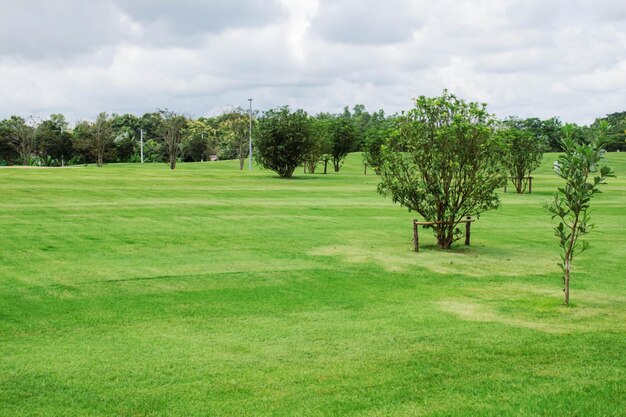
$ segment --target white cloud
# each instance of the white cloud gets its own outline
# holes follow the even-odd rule
[[[444,0],[438,2],[395,0],[383,3],[366,0],[285,0],[269,1],[189,0],[180,2],[139,0],[82,2],[77,0],[1,2],[0,25],[0,118],[13,114],[46,116],[61,111],[71,120],[93,117],[100,111],[141,113],[164,107],[196,116],[217,112],[229,105],[246,105],[247,97],[253,97],[255,106],[261,109],[287,104],[313,112],[338,110],[361,102],[371,111],[382,108],[389,113],[410,107],[412,96],[439,94],[444,87],[467,99],[489,102],[490,110],[501,116],[560,116],[563,120],[587,123],[607,113],[626,110],[626,30],[626,3],[608,0],[546,1]]]

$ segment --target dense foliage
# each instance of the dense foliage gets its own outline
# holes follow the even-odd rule
[[[183,131],[187,126],[187,119],[183,116],[168,110],[162,110],[161,113],[163,121],[161,128],[161,134],[168,158],[170,169],[174,170],[180,154],[182,150]]]
[[[155,111],[138,116],[131,114],[112,114],[109,118],[114,141],[107,140],[102,153],[90,143],[85,127],[94,121],[80,121],[70,126],[62,114],[53,114],[46,120],[38,121],[31,117],[12,116],[0,121],[0,164],[25,164],[55,166],[80,163],[140,162],[140,138],[143,131],[144,153],[144,162],[170,162],[168,148],[163,136],[164,120],[161,112]],[[321,123],[313,122],[314,139],[317,144],[316,148],[306,160],[308,172],[313,173],[320,162],[326,167],[331,161],[335,170],[339,169],[346,152],[363,151],[363,162],[379,172],[381,149],[382,144],[389,135],[397,114],[387,115],[381,110],[369,113],[361,103],[352,108],[346,107],[339,113],[322,112],[314,118]],[[218,159],[240,159],[240,167],[248,154],[249,128],[249,116],[247,111],[235,106],[216,116],[192,118],[186,117],[186,127],[182,130],[177,155],[177,161],[196,162]],[[594,130],[602,123],[606,123],[608,143],[604,146],[608,151],[626,150],[626,112],[617,112],[596,120],[589,126],[581,126],[570,123],[563,123],[556,117],[541,119],[534,117],[523,119],[512,117],[505,119],[506,125],[544,142],[547,151],[562,151],[562,140],[568,129],[573,132],[578,141],[588,143],[592,140]],[[252,113],[253,135],[257,121],[257,111]]]
[[[333,118],[330,124],[329,129],[330,145],[329,152],[335,173],[339,171],[344,160],[351,151],[358,138],[358,132],[357,128],[352,122],[349,116],[344,115],[340,117]]]
[[[544,136],[537,137],[527,130],[523,130],[509,125],[505,122],[503,126],[498,132],[499,137],[503,142],[507,149],[505,161],[509,173],[510,179],[514,185],[517,193],[524,193],[528,185],[528,178],[531,174],[541,163],[546,146]]]
[[[415,108],[399,117],[396,124],[397,130],[393,137],[388,140],[383,148],[379,192],[412,211],[419,213],[427,221],[436,223],[432,225],[440,249],[449,249],[454,241],[460,238],[462,233],[457,224],[467,216],[478,215],[482,212],[497,207],[499,202],[495,189],[503,185],[505,178],[503,173],[504,153],[494,133],[495,120],[487,111],[485,105],[472,102],[468,103],[445,91],[441,97],[429,98],[422,96],[415,100]]]
[[[296,167],[302,164],[310,154],[314,144],[312,132],[311,120],[305,111],[300,109],[293,112],[286,106],[280,108],[269,110],[260,121],[257,130],[255,144],[256,149],[255,158],[262,166],[275,172],[281,177],[286,178],[291,177]]]

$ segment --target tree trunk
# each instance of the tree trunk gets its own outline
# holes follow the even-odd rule
[[[98,167],[102,167],[103,165],[103,157],[101,152],[98,152],[97,159],[97,165]]]
[[[564,271],[564,303],[565,305],[569,305],[570,290],[570,274],[571,264],[570,255],[566,253],[566,257]]]
[[[174,170],[176,166],[176,156],[174,155],[170,155],[170,161],[169,165],[171,170]]]
[[[243,171],[244,167],[245,158],[244,157],[240,157],[239,160],[240,170]]]
[[[340,168],[340,160],[338,159],[333,159],[334,172],[339,172]]]
[[[446,225],[438,225],[437,232],[437,244],[438,248],[442,250],[446,250],[450,249],[453,242],[453,233],[454,227]]]
[[[283,178],[288,178],[292,177],[294,171],[296,167],[295,166],[293,167],[287,167],[279,172],[279,176]]]
[[[566,265],[565,263],[565,268],[563,272],[563,282],[564,284],[563,291],[565,294],[565,299],[564,303],[566,306],[569,305],[569,274],[570,268],[569,261],[567,261]]]
[[[324,160],[324,174],[327,174],[327,170],[328,160]]]
[[[521,177],[519,177],[515,179],[515,183],[516,191],[518,194],[522,194],[524,190],[523,189],[523,178]]]

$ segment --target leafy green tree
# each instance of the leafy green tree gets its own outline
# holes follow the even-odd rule
[[[352,114],[350,116],[352,122],[355,127],[356,131],[356,135],[351,151],[360,151],[364,148],[367,138],[367,134],[372,116],[371,114],[367,112],[363,104],[356,104],[353,108]],[[346,112],[344,109],[344,115]]]
[[[8,132],[9,143],[18,153],[23,165],[30,165],[33,154],[36,149],[36,125],[33,119],[31,117],[28,122],[23,118],[16,116],[11,116],[11,118],[5,121]]]
[[[183,131],[186,127],[187,123],[185,116],[177,114],[175,112],[167,110],[160,110],[162,121],[161,132],[161,136],[166,149],[169,165],[171,170],[175,169],[177,161],[182,149],[182,145]]]
[[[321,113],[311,120],[311,131],[313,144],[311,150],[307,155],[305,161],[306,167],[309,173],[314,174],[318,163],[325,161],[325,168],[324,173],[326,173],[326,167],[330,158],[325,158],[328,154],[330,150],[330,126],[332,122],[332,116],[327,113]]]
[[[36,131],[37,140],[39,151],[42,156],[49,156],[52,162],[56,164],[64,165],[66,160],[70,160],[73,155],[73,150],[71,136],[67,128],[64,118],[60,121],[59,117],[64,117],[61,115],[52,115],[50,119],[46,120],[39,124]],[[56,119],[52,118],[56,116]]]
[[[394,118],[385,118],[384,111],[380,110],[380,111],[372,114],[365,133],[365,142],[363,156],[363,161],[374,169],[377,174],[380,174],[380,167],[382,163],[381,155],[382,147],[389,136],[393,128]]]
[[[141,119],[133,114],[113,114],[111,117],[111,124],[115,136],[114,141],[114,146],[115,154],[114,159],[121,162],[136,162],[140,161],[140,141]]]
[[[505,122],[503,127],[498,132],[501,139],[505,144],[507,148],[507,153],[505,161],[510,177],[514,184],[517,193],[524,193],[528,184],[527,178],[541,163],[546,146],[545,141],[543,137],[537,137],[530,131],[507,126]]]
[[[348,154],[352,149],[357,138],[358,132],[355,126],[350,118],[344,114],[344,115],[334,118],[329,128],[330,132],[330,154],[333,166],[335,172],[339,172],[342,164]]]
[[[220,123],[220,131],[221,129],[223,139],[230,144],[230,146],[236,150],[236,156],[239,160],[239,164],[240,170],[243,170],[246,157],[247,157],[249,152],[250,116],[247,112],[240,107],[237,107],[226,113],[222,117]]]
[[[559,188],[552,203],[548,207],[554,218],[559,218],[559,223],[554,229],[562,250],[560,266],[563,272],[564,292],[564,303],[568,306],[570,299],[570,277],[573,258],[588,248],[588,242],[578,239],[590,232],[594,226],[590,223],[589,211],[591,198],[596,194],[600,192],[599,185],[604,183],[607,178],[613,176],[611,169],[603,164],[604,156],[603,142],[605,138],[603,132],[597,132],[600,134],[590,143],[582,143],[578,142],[570,136],[566,136],[562,143],[565,153],[558,158],[558,162],[555,166],[555,173],[565,181],[565,185]]]
[[[85,162],[92,160],[96,161],[98,167],[103,167],[105,159],[111,156],[106,152],[114,147],[114,140],[115,136],[112,128],[111,119],[106,112],[102,112],[97,117],[95,122],[83,121],[77,123],[73,130],[73,147]]]
[[[311,121],[305,111],[300,109],[292,112],[287,105],[280,108],[267,111],[260,120],[257,129],[255,144],[256,151],[255,158],[260,165],[277,173],[280,177],[285,178],[291,177],[296,167],[302,164],[310,153],[314,144],[311,129]]]
[[[562,123],[558,118],[554,117],[544,120],[534,117],[524,119],[520,119],[516,117],[511,117],[504,121],[507,126],[520,130],[530,132],[535,138],[544,140],[547,144],[548,150],[556,152],[561,151],[562,127]]]
[[[626,151],[626,111],[609,114],[603,118],[596,119],[592,125],[592,128],[598,127],[602,122],[605,122],[608,128],[607,132],[607,136],[609,140],[605,146],[606,151]]]
[[[11,165],[19,158],[19,154],[13,145],[11,139],[11,134],[10,119],[5,119],[0,122],[0,162],[5,163],[5,162]]]
[[[432,225],[440,249],[449,249],[454,241],[460,238],[462,233],[458,225],[467,216],[478,215],[483,211],[499,207],[499,201],[495,190],[504,184],[504,154],[502,146],[494,133],[495,119],[487,112],[486,105],[472,102],[467,103],[444,90],[442,96],[431,98],[422,96],[415,100],[415,107],[397,118],[395,134],[388,139],[382,153],[381,180],[378,189],[380,193],[412,211],[416,211],[427,221],[438,222]]]
[[[196,162],[210,159],[209,155],[214,152],[216,137],[216,129],[213,128],[206,118],[200,118],[195,120],[190,119],[184,132],[184,137],[183,141],[184,145],[184,152],[185,160],[190,160]]]
[[[74,163],[81,162],[86,162],[94,160],[92,155],[90,142],[92,133],[91,128],[91,123],[88,121],[81,121],[76,124],[72,130],[72,144],[75,154]]]

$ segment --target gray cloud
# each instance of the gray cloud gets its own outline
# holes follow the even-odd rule
[[[75,0],[10,2],[1,0],[0,27],[0,118],[13,114],[46,116],[61,111],[71,120],[94,117],[100,111],[141,113],[164,107],[196,116],[215,113],[228,106],[246,105],[249,96],[260,109],[286,104],[312,111],[340,111],[344,106],[362,102],[370,110],[382,108],[391,113],[410,107],[412,96],[439,94],[444,87],[467,99],[486,101],[499,116],[559,116],[565,121],[590,122],[597,116],[626,109],[626,33],[624,29],[626,5],[618,1],[459,0],[336,1],[301,0],[253,1],[171,1],[121,0],[85,2]]]
[[[271,1],[251,0],[215,0],[211,1],[199,0],[184,0],[180,1],[162,0],[128,0],[116,2],[117,7],[136,22],[147,25],[152,28],[164,30],[176,35],[188,35],[212,33],[216,33],[231,27],[255,27],[262,26],[282,17],[282,10],[278,4]]]
[[[311,23],[311,32],[328,41],[355,44],[385,44],[405,41],[409,39],[413,31],[420,27],[420,17],[416,12],[411,1],[373,2],[368,2],[356,0],[323,0],[319,6],[319,11]]]
[[[78,0],[71,0],[55,2],[40,0],[10,1],[2,1],[0,17],[0,55],[20,57],[27,59],[62,59],[93,50],[132,36],[133,29],[111,3],[97,1],[88,3]]]

